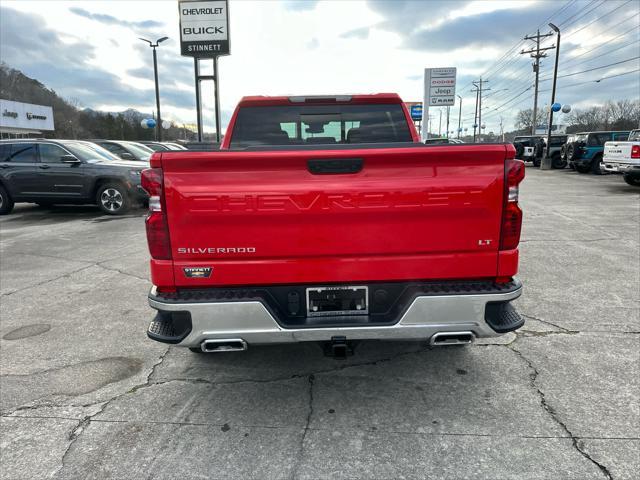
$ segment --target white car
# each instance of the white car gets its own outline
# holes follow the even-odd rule
[[[609,141],[605,143],[604,148],[603,162],[605,171],[622,173],[626,183],[633,186],[640,186],[640,129],[631,130],[627,141]]]

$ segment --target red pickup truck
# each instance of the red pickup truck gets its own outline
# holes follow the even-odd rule
[[[346,354],[352,341],[366,339],[412,339],[429,341],[431,345],[467,344],[479,337],[495,336],[521,327],[524,322],[510,302],[520,296],[522,287],[516,276],[522,213],[518,205],[518,185],[524,178],[524,163],[514,159],[515,149],[509,144],[470,144],[426,145],[421,143],[404,103],[394,94],[321,97],[244,97],[236,108],[219,152],[157,152],[151,158],[151,168],[142,173],[142,184],[150,196],[146,226],[151,259],[152,288],[148,303],[158,312],[147,329],[149,338],[205,352],[245,350],[248,345],[310,341],[324,342],[335,355]]]

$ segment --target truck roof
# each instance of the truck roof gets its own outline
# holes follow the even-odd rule
[[[255,106],[277,106],[282,105],[311,104],[398,104],[403,102],[397,93],[377,93],[375,94],[357,94],[323,95],[303,95],[281,96],[246,96],[241,99],[239,103],[239,107]]]

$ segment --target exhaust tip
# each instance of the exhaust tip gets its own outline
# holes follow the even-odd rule
[[[455,345],[470,344],[475,340],[475,335],[470,331],[464,331],[460,332],[439,332],[433,335],[430,339],[429,344],[432,346],[440,346]]]
[[[206,339],[201,344],[201,350],[206,353],[217,353],[224,352],[243,351],[247,350],[248,346],[246,342],[242,339]]]

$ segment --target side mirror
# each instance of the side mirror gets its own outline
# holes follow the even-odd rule
[[[124,152],[120,154],[120,157],[124,160],[136,160],[134,156],[130,153],[126,152]]]
[[[77,164],[81,163],[81,161],[73,155],[68,154],[66,155],[61,156],[61,159],[62,163],[71,164]]]

